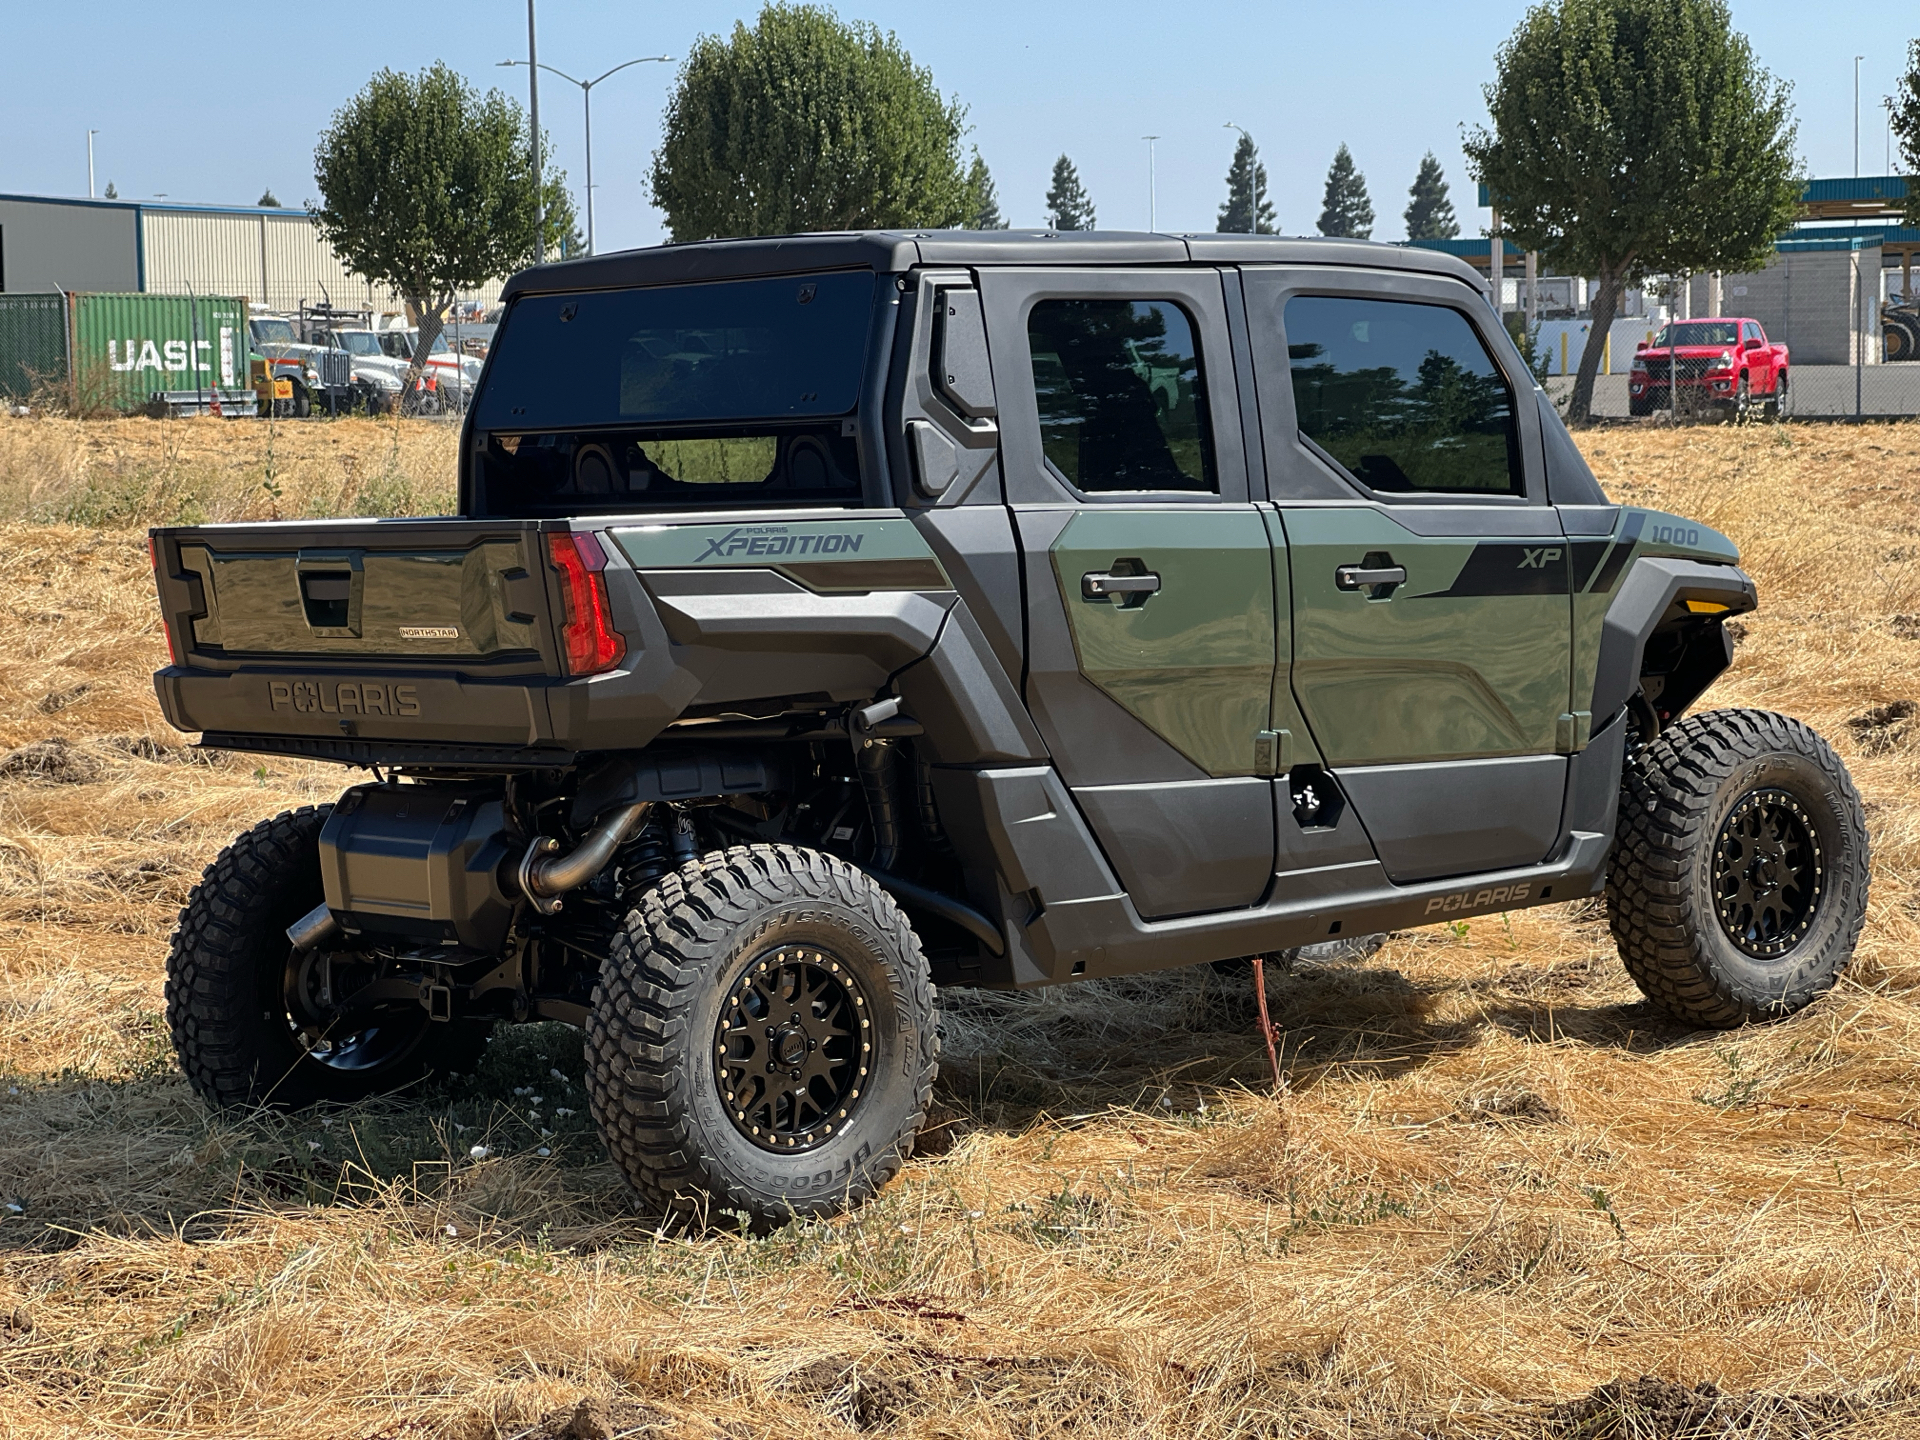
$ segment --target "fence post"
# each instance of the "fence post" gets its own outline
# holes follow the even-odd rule
[[[1851,314],[1850,327],[1853,333],[1856,379],[1856,421],[1863,416],[1863,386],[1866,331],[1862,323],[1863,286],[1861,282],[1860,251],[1854,250],[1850,268]]]

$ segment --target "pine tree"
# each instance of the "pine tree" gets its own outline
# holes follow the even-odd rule
[[[1409,190],[1410,202],[1404,214],[1409,240],[1440,240],[1456,238],[1459,228],[1440,164],[1432,152],[1428,152],[1421,162],[1417,176]]]
[[[1008,228],[1008,222],[1002,217],[997,201],[997,191],[986,163],[976,150],[966,177],[966,182],[974,208],[973,218],[965,223],[962,228],[978,230],[998,230]]]
[[[1216,233],[1275,233],[1275,210],[1268,198],[1267,173],[1251,137],[1243,133],[1239,138],[1227,177],[1228,197],[1218,212]]]
[[[256,203],[258,208],[282,208],[281,202],[275,197],[269,186]]]
[[[1374,215],[1363,177],[1357,170],[1348,147],[1343,142],[1338,149],[1328,172],[1318,230],[1323,236],[1369,239],[1374,222]]]
[[[1052,173],[1052,183],[1045,200],[1051,228],[1060,231],[1092,230],[1096,224],[1095,208],[1068,156],[1063,153],[1057,160]]]
[[[109,181],[106,185],[103,198],[111,200],[118,198],[117,190],[113,182]]]

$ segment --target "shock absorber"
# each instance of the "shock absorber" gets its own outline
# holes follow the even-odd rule
[[[675,868],[676,864],[669,847],[668,826],[672,823],[657,810],[642,831],[622,854],[619,874],[621,899],[629,902]]]

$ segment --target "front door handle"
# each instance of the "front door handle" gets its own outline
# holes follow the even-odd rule
[[[1349,591],[1382,586],[1396,586],[1407,581],[1407,571],[1403,565],[1371,566],[1362,565],[1344,565],[1336,568],[1335,579],[1337,588]]]
[[[1161,587],[1160,577],[1155,574],[1117,574],[1106,572],[1089,572],[1082,576],[1082,594],[1085,599],[1101,599],[1116,595],[1145,597],[1157,593]]]

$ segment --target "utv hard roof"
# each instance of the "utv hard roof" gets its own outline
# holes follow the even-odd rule
[[[632,287],[858,268],[898,274],[919,265],[981,266],[1058,264],[1073,265],[1268,264],[1343,266],[1401,270],[1458,279],[1485,293],[1487,283],[1466,263],[1439,252],[1356,240],[1204,233],[1000,231],[900,231],[819,233],[656,246],[537,266],[514,275],[503,290],[503,302],[521,294]]]

